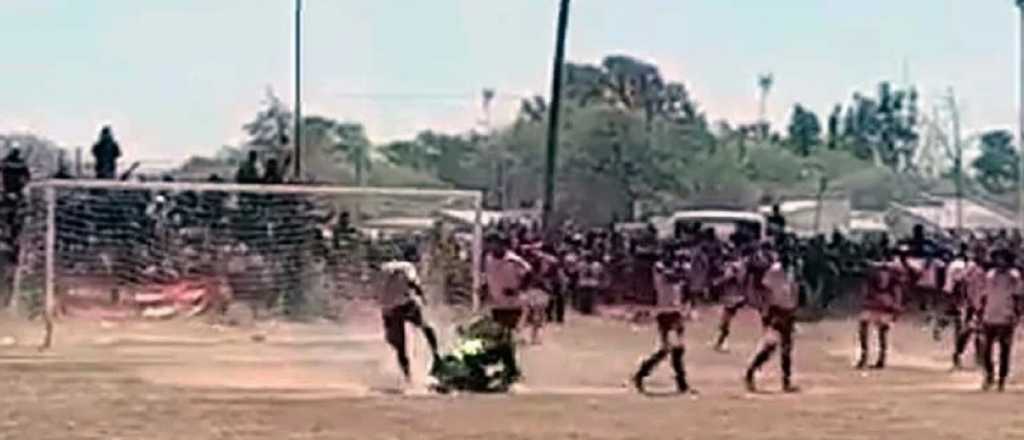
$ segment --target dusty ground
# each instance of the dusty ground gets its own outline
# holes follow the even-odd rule
[[[896,331],[891,370],[863,373],[850,369],[853,351],[852,322],[831,322],[802,326],[797,342],[796,375],[805,392],[798,395],[778,395],[777,363],[770,364],[761,385],[770,393],[749,396],[738,379],[758,331],[751,315],[743,316],[733,337],[731,354],[718,354],[708,348],[716,315],[706,311],[689,333],[687,363],[700,396],[680,397],[665,393],[655,397],[635,395],[622,386],[639,358],[653,346],[651,328],[635,328],[625,323],[576,318],[567,327],[550,329],[543,345],[522,352],[527,376],[524,390],[513,396],[401,396],[385,391],[395,386],[397,373],[378,332],[374,312],[344,324],[262,325],[248,329],[222,329],[199,323],[133,323],[61,322],[54,350],[40,355],[32,347],[40,338],[39,325],[7,320],[0,325],[0,439],[459,439],[849,439],[979,439],[1024,438],[1024,418],[1016,412],[1024,390],[1016,382],[1005,395],[979,393],[978,372],[949,373],[947,366],[947,341],[935,344],[917,325],[905,324]],[[650,382],[654,392],[669,391],[670,369],[664,364]],[[265,341],[254,341],[253,334],[264,335]]]

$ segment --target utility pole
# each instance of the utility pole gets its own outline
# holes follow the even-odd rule
[[[570,0],[561,0],[559,10],[556,32],[556,41],[551,91],[551,101],[548,124],[544,196],[542,211],[542,226],[549,231],[553,229],[551,223],[555,192],[555,176],[557,164],[558,146],[559,115],[561,103],[561,92],[565,53],[565,47],[567,35]]]
[[[302,0],[296,0],[295,7],[295,93],[294,134],[294,176],[296,180],[301,180],[302,176],[302,117],[301,84],[301,42],[302,8]]]
[[[482,92],[482,97],[483,121],[485,141],[487,149],[495,156],[495,187],[498,194],[498,203],[499,209],[504,210],[506,201],[505,168],[505,160],[504,149],[495,145],[493,136],[492,127],[491,106],[496,93],[494,89],[488,88],[484,88]]]
[[[961,136],[961,131],[960,116],[954,90],[950,87],[948,99],[951,113],[953,129],[953,142],[956,179],[956,202],[957,230],[959,234],[963,231],[963,148]]]
[[[1018,29],[1020,39],[1018,60],[1019,64],[1018,78],[1020,79],[1018,86],[1019,98],[1018,103],[1019,117],[1017,131],[1017,146],[1018,158],[1017,162],[1018,170],[1018,230],[1024,235],[1024,0],[1017,0],[1015,1],[1020,13],[1020,21]]]

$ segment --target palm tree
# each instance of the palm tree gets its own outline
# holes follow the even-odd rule
[[[766,105],[768,96],[774,84],[774,79],[773,74],[769,73],[759,75],[758,80],[758,86],[761,92],[759,114],[759,123],[762,127],[765,136],[767,136],[767,126]]]

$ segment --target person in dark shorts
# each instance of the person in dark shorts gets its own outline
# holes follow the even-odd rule
[[[666,357],[671,357],[671,365],[675,374],[676,390],[681,393],[695,393],[688,383],[684,361],[685,349],[684,337],[685,331],[685,321],[691,312],[692,300],[684,294],[688,291],[683,284],[687,267],[676,260],[672,252],[666,251],[660,260],[655,264],[653,276],[657,299],[654,312],[659,338],[659,344],[656,350],[643,361],[632,378],[633,387],[640,393],[645,393],[644,381]]]
[[[764,364],[768,362],[776,350],[780,350],[780,361],[782,373],[782,390],[789,393],[800,391],[792,382],[792,363],[793,337],[795,326],[795,313],[799,304],[799,289],[791,266],[791,258],[787,253],[783,253],[777,262],[773,263],[764,276],[764,298],[760,303],[764,305],[763,318],[764,334],[758,344],[758,348],[745,373],[745,385],[749,392],[756,392],[756,374]]]
[[[1020,272],[1013,267],[1014,256],[1009,249],[996,249],[992,256],[995,267],[987,273],[980,301],[981,305],[981,328],[983,344],[984,379],[982,389],[988,391],[995,384],[999,392],[1004,391],[1009,371],[1015,329],[1019,321],[1022,298],[1022,281]],[[999,358],[998,381],[995,380],[995,368],[993,360],[993,352],[995,345],[999,346]]]
[[[485,260],[485,275],[491,307],[491,318],[505,330],[507,342],[500,352],[505,369],[505,373],[511,381],[517,380],[521,375],[516,359],[515,346],[516,333],[523,322],[525,305],[521,295],[527,275],[532,271],[531,266],[522,258],[510,250],[510,241],[503,236],[494,235],[487,238],[488,250]]]
[[[410,364],[406,346],[405,324],[410,324],[420,329],[429,345],[435,364],[439,358],[436,334],[432,327],[425,321],[422,311],[422,302],[425,298],[414,263],[416,259],[415,250],[407,249],[404,253],[404,261],[390,261],[382,264],[381,269],[386,276],[380,299],[386,341],[396,352],[398,363],[407,382],[411,379]]]
[[[952,356],[952,363],[954,371],[962,368],[961,358],[971,340],[974,340],[975,361],[976,365],[983,366],[981,337],[978,331],[978,301],[985,276],[985,271],[975,259],[968,256],[968,251],[966,245],[961,248],[960,256],[950,264],[950,272],[947,278],[947,290],[952,302],[957,311],[957,319],[954,324],[955,341]]]
[[[719,332],[712,347],[717,351],[723,353],[728,351],[726,344],[731,332],[731,323],[741,308],[749,305],[757,290],[761,288],[761,278],[770,263],[766,256],[754,252],[751,248],[747,248],[736,260],[727,263],[724,273],[724,285],[721,300],[722,310],[718,328]]]

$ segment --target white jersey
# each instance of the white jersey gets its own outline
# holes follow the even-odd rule
[[[523,259],[509,250],[502,258],[497,258],[491,255],[487,255],[485,261],[485,275],[489,291],[490,298],[493,307],[518,307],[522,306],[519,294],[522,289],[523,279],[533,268]]]
[[[983,294],[985,307],[982,311],[982,321],[987,324],[1012,324],[1016,318],[1015,305],[1015,300],[1019,298],[1022,292],[1022,282],[1020,273],[1015,269],[1003,271],[992,269],[986,275]]]
[[[797,309],[799,300],[798,292],[798,288],[793,275],[782,266],[781,263],[775,262],[764,275],[763,283],[767,289],[766,296],[767,305],[780,308],[786,310],[793,310]]]
[[[406,261],[390,261],[383,264],[381,268],[385,275],[385,279],[381,291],[380,302],[382,308],[388,309],[402,305],[410,301],[410,295],[411,291],[410,284],[419,285],[420,283],[417,270],[415,265]]]

